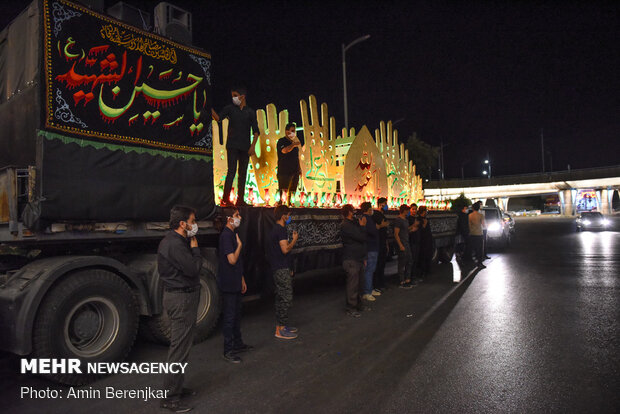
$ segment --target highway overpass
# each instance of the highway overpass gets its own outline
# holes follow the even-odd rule
[[[612,213],[612,202],[614,195],[620,191],[620,165],[616,166],[562,171],[555,172],[504,176],[488,178],[457,180],[436,180],[425,183],[424,194],[426,199],[439,200],[453,199],[464,193],[467,198],[474,200],[481,200],[486,203],[487,199],[493,199],[497,205],[505,210],[511,197],[558,194],[561,205],[561,214],[574,215],[578,208],[579,196],[587,190],[598,210],[606,214]]]

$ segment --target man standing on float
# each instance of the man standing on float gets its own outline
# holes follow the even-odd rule
[[[225,106],[219,114],[212,110],[212,116],[218,123],[221,119],[228,118],[229,120],[226,148],[228,168],[224,188],[222,203],[222,207],[229,207],[233,205],[229,198],[238,164],[238,191],[237,206],[247,206],[244,200],[246,178],[249,159],[255,152],[255,146],[259,136],[259,130],[255,111],[246,105],[246,98],[247,90],[242,87],[234,87],[231,90],[233,104]],[[250,131],[251,130],[253,137],[251,144],[249,139]]]

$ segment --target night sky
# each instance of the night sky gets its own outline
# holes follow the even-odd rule
[[[216,111],[230,102],[229,86],[241,83],[248,87],[248,104],[255,109],[274,102],[279,110],[288,108],[291,120],[300,122],[299,101],[314,93],[318,101],[327,103],[339,129],[344,127],[341,55],[341,45],[369,33],[371,38],[347,50],[349,105],[349,125],[358,129],[365,123],[373,132],[381,120],[396,120],[401,140],[416,132],[419,138],[437,147],[443,138],[447,179],[460,177],[463,162],[466,177],[479,177],[488,150],[492,161],[494,175],[529,173],[541,171],[540,129],[544,130],[547,170],[553,157],[553,170],[583,168],[620,164],[620,2],[612,2],[438,1],[419,2],[379,1],[277,1],[170,1],[194,14],[194,43],[212,54],[214,83],[213,98]],[[0,5],[2,28],[24,8],[24,2],[16,1]],[[155,1],[126,1],[152,13]],[[106,8],[116,2],[106,0]]]

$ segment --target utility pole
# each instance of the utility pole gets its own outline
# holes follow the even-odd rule
[[[444,172],[444,156],[443,147],[444,149],[443,139],[441,139],[440,155],[441,159],[441,179],[443,180],[445,179]]]
[[[345,128],[348,134],[349,130],[348,117],[348,104],[347,93],[346,70],[346,51],[353,46],[358,43],[367,40],[371,35],[366,35],[358,38],[353,41],[347,45],[343,44],[341,45],[342,49],[342,61],[343,83],[344,107],[344,114]]]
[[[541,128],[540,133],[541,141],[541,145],[542,163],[542,173],[545,173],[545,158],[544,143],[544,139],[543,128]]]

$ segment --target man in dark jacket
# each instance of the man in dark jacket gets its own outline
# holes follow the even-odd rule
[[[362,316],[359,312],[363,307],[360,298],[360,281],[363,280],[367,256],[366,245],[366,241],[367,237],[365,228],[366,224],[366,215],[357,221],[354,217],[354,206],[347,204],[342,207],[343,221],[341,227],[341,235],[343,246],[342,256],[343,262],[343,267],[346,273],[346,303],[347,315],[354,317]]]
[[[469,237],[469,233],[468,206],[464,205],[458,215],[457,223],[457,227],[456,254],[458,260],[465,261],[471,261],[471,253],[468,242]]]
[[[385,289],[384,272],[386,262],[389,251],[387,232],[389,223],[384,214],[384,213],[388,211],[387,200],[384,196],[377,200],[377,207],[372,216],[379,233],[379,252],[376,269],[374,273],[373,283],[374,289],[380,293]]]
[[[420,277],[423,279],[431,273],[431,267],[434,248],[433,249],[434,244],[430,224],[427,217],[427,206],[421,206],[418,210],[418,215],[421,221],[420,230],[420,268],[421,272]]]
[[[198,229],[193,208],[182,206],[174,206],[170,212],[170,231],[159,244],[158,253],[158,272],[164,287],[163,302],[164,309],[169,318],[171,327],[170,345],[167,362],[186,363],[193,343],[197,311],[200,297],[200,273],[202,265],[202,259],[196,236]],[[180,402],[181,397],[195,394],[192,390],[182,387],[184,380],[184,373],[166,375],[164,381],[164,387],[167,391],[167,398],[161,401],[161,407],[176,412],[186,412],[193,408],[184,405]]]

